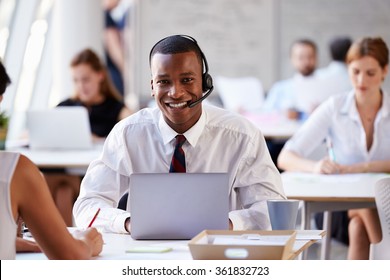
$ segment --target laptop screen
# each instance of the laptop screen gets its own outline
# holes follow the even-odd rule
[[[59,107],[52,109],[27,111],[27,124],[29,132],[30,146],[33,149],[88,149],[93,147],[91,132],[87,109],[79,105],[74,107]]]
[[[130,175],[130,189],[127,210],[130,210],[131,220],[131,236],[135,239],[191,239],[200,232],[204,230],[228,229],[229,197],[229,178],[227,173],[144,173]]]

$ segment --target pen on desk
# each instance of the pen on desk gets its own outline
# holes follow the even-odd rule
[[[326,144],[329,157],[332,161],[336,162],[336,159],[333,147],[332,141],[330,137],[328,135],[326,138]]]
[[[100,211],[100,208],[99,208],[92,219],[88,226],[89,229],[93,224],[97,217]]]

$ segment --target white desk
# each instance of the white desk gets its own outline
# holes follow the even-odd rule
[[[243,116],[245,117],[257,126],[262,132],[265,138],[277,139],[281,139],[286,140],[289,138],[298,130],[302,123],[298,121],[288,119],[280,113],[271,112],[273,113],[256,113],[258,114],[250,113],[244,113]]]
[[[6,150],[9,151],[18,152],[28,157],[32,161],[40,168],[86,168],[89,166],[90,162],[97,158],[100,154],[102,149],[102,145],[98,145],[93,148],[94,149],[82,150],[35,150],[27,148],[11,148]]]
[[[128,259],[137,260],[149,259],[156,260],[191,260],[192,258],[188,245],[189,240],[184,240],[176,241],[178,240],[150,241],[141,241],[132,239],[130,235],[126,234],[121,234],[103,233],[104,244],[102,253],[94,259],[111,260],[124,260]],[[126,253],[126,250],[133,246],[163,246],[172,248],[171,251],[164,253]],[[296,257],[314,243],[318,241],[317,239],[303,239],[301,240],[296,240],[293,248],[294,252],[293,257]],[[47,259],[43,253],[16,253],[16,260],[42,259]],[[316,236],[320,239],[325,235],[325,231],[313,230],[308,231],[297,231],[297,236]]]
[[[282,179],[285,193],[288,198],[302,200],[304,204],[302,215],[302,229],[310,229],[310,223],[311,215],[316,212],[324,212],[324,228],[329,235],[331,231],[331,211],[337,211],[360,208],[370,208],[375,207],[374,188],[375,182],[382,178],[390,176],[390,174],[376,173],[355,174],[343,175],[324,175],[307,173],[287,172],[283,172]],[[322,259],[329,259],[330,247],[330,236],[324,238],[325,245],[322,246]]]

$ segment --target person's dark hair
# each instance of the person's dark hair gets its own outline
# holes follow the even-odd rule
[[[337,37],[333,39],[332,39],[329,45],[329,48],[332,59],[336,61],[345,62],[346,56],[349,49],[352,43],[352,40],[348,37]]]
[[[158,53],[165,54],[175,54],[189,52],[194,52],[198,58],[200,63],[202,64],[202,70],[203,68],[202,53],[198,45],[194,39],[190,37],[183,35],[174,35],[165,38],[157,42],[152,48],[150,52],[149,61],[149,65],[151,65],[151,61],[154,54]]]
[[[353,61],[361,58],[365,56],[370,56],[377,60],[381,67],[384,68],[388,65],[389,61],[389,51],[387,46],[383,39],[379,37],[373,38],[367,37],[359,40],[352,44],[347,54],[347,58],[346,60],[347,64]]]
[[[106,66],[102,62],[98,55],[91,49],[87,48],[77,53],[71,61],[70,66],[75,67],[81,64],[86,64],[90,66],[94,71],[99,72],[104,72],[104,78],[100,86],[100,91],[105,97],[114,98],[122,102],[122,97],[118,91],[115,87],[108,73]],[[77,92],[75,97],[77,100]]]
[[[299,39],[295,41],[294,41],[290,48],[290,54],[292,50],[295,45],[305,45],[309,46],[313,49],[316,54],[317,50],[317,46],[316,43],[312,40],[304,38],[300,39]]]
[[[5,91],[7,87],[11,82],[10,78],[7,73],[5,68],[1,61],[0,62],[0,95],[2,95]]]

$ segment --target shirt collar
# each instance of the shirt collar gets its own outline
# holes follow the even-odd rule
[[[354,91],[352,89],[348,94],[348,95],[342,107],[341,108],[341,113],[343,114],[347,114],[352,118],[358,119],[359,117],[358,112],[356,107]],[[383,117],[385,117],[389,115],[390,105],[390,99],[387,92],[386,92],[382,90],[382,96],[383,94],[382,101],[382,105],[380,111]]]
[[[354,96],[354,92],[352,89],[348,94],[346,99],[345,99],[344,103],[341,108],[340,112],[343,114],[348,114],[351,116],[356,115],[357,111]]]
[[[205,110],[202,110],[202,113],[199,119],[195,124],[194,126],[193,126],[183,134],[186,138],[188,143],[192,146],[196,146],[196,144],[205,127],[206,123],[206,114]],[[161,111],[160,110],[159,119],[159,127],[162,137],[164,145],[168,144],[170,142],[175,138],[178,133],[171,128],[165,121]]]

